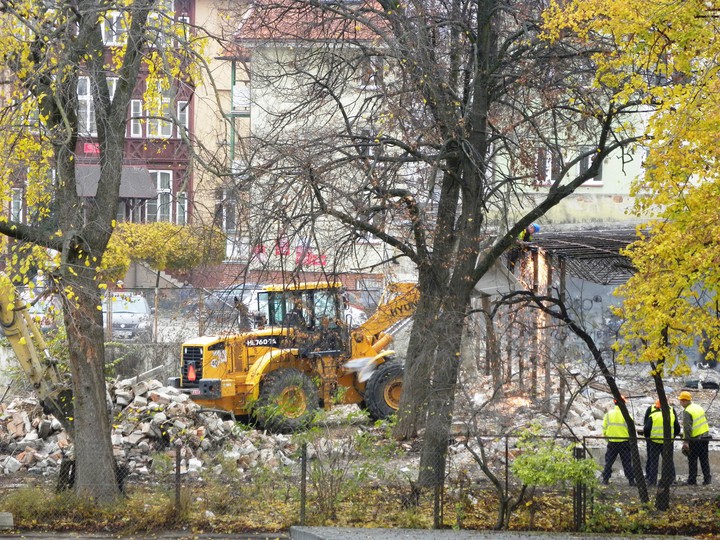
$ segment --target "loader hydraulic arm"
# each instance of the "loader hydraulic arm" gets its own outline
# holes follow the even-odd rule
[[[362,344],[368,345],[378,353],[392,341],[392,334],[397,327],[405,322],[414,314],[419,297],[419,292],[415,283],[398,282],[388,285],[375,313],[370,316],[367,321],[352,332],[352,337],[356,347],[362,348]]]
[[[54,415],[71,434],[72,432],[72,395],[68,385],[64,384],[56,361],[50,355],[43,336],[29,312],[27,305],[16,291],[11,281],[7,275],[0,273],[0,322],[4,335],[8,340],[18,359],[20,366],[30,381],[46,411]]]

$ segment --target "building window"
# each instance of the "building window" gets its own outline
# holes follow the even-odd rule
[[[122,46],[126,41],[127,27],[122,13],[117,11],[110,11],[105,14],[103,18],[101,27],[103,43],[109,46]]]
[[[178,131],[177,135],[180,139],[183,136],[187,137],[189,128],[189,101],[178,101],[177,106],[177,113]]]
[[[223,231],[228,232],[233,232],[237,229],[236,208],[236,199],[234,190],[228,189],[218,188],[215,193],[216,204],[215,211],[215,223],[220,226]]]
[[[78,100],[78,130],[80,135],[91,136],[97,135],[96,115],[94,105],[94,100],[91,89],[90,78],[86,76],[81,76],[78,80],[77,90]],[[118,77],[107,77],[107,82],[110,101],[114,98],[118,80]]]
[[[149,116],[154,116],[154,118],[149,118],[147,122],[148,138],[171,138],[173,131],[173,121],[164,119],[171,118],[171,108],[172,98],[171,91],[169,89],[159,92],[159,105],[158,110],[148,113]]]
[[[232,94],[232,114],[249,114],[251,109],[251,88],[248,82],[243,81],[241,82],[237,82],[233,85]]]
[[[189,43],[190,39],[190,35],[191,26],[190,17],[184,14],[177,17],[177,21],[180,27],[177,31],[176,34],[181,45]]]
[[[550,185],[560,178],[561,162],[559,157],[553,152],[546,148],[538,148],[537,153],[537,166],[536,185]]]
[[[579,163],[579,174],[582,175],[590,168],[594,154],[592,154],[593,148],[589,147],[581,148],[581,153],[583,156]],[[587,186],[600,185],[602,184],[602,161],[596,174],[585,182],[583,185]]]
[[[118,79],[117,77],[109,77],[105,80],[107,80],[110,101],[114,100],[114,95],[117,87]]]
[[[158,196],[156,199],[148,199],[146,206],[146,220],[149,222],[163,221],[168,222],[172,221],[172,171],[150,171],[150,175],[156,186]]]
[[[173,0],[159,0],[153,12],[148,15],[148,29],[151,34],[149,41],[150,46],[154,47],[163,48],[171,44],[173,39],[169,36],[170,28],[175,16],[174,4]]]
[[[78,77],[77,89],[78,101],[78,130],[81,135],[96,135],[97,131],[94,106],[89,77],[85,76]]]
[[[121,199],[118,203],[118,208],[116,214],[116,221],[118,222],[122,222],[126,221],[127,207],[126,203],[125,201]]]
[[[143,122],[142,117],[143,113],[142,100],[136,99],[131,100],[130,123],[130,136],[134,138],[142,137],[143,134],[142,127]]]
[[[184,191],[177,194],[176,201],[176,223],[179,225],[185,225],[189,222],[187,220],[188,204],[187,195]]]
[[[24,211],[23,213],[24,203],[24,189],[20,188],[13,188],[10,208],[11,220],[15,222],[22,222],[24,217]]]

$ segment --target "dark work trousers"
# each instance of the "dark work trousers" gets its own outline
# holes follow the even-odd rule
[[[657,481],[659,460],[662,454],[663,446],[662,442],[659,443],[648,440],[647,443],[646,480],[649,485],[656,485]],[[675,480],[675,471],[674,460],[671,453],[670,468],[671,466],[671,482]]]
[[[602,475],[602,479],[604,483],[608,482],[612,472],[612,467],[618,455],[620,456],[624,472],[626,477],[631,484],[634,484],[634,476],[632,467],[630,445],[629,441],[621,441],[617,442],[608,442],[605,457],[605,466]]]
[[[708,449],[709,443],[709,439],[692,439],[688,440],[689,444],[688,461],[688,483],[692,484],[696,483],[697,471],[697,463],[699,459],[705,483],[709,484],[711,480]]]

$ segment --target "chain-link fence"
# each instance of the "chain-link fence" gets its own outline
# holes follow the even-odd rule
[[[151,407],[137,407],[134,414],[118,420],[113,436],[117,478],[126,496],[113,509],[83,513],[69,501],[77,482],[94,489],[99,480],[87,476],[96,471],[77,471],[72,460],[72,447],[57,426],[34,425],[36,417],[12,411],[3,415],[0,491],[0,512],[12,512],[17,528],[72,526],[82,529],[101,519],[109,530],[186,526],[214,530],[285,529],[293,524],[427,528],[617,531],[650,530],[640,490],[621,475],[619,458],[607,485],[601,482],[607,444],[602,438],[571,439],[558,437],[469,435],[454,441],[441,463],[426,459],[418,446],[394,442],[384,426],[370,426],[361,416],[342,423],[328,422],[299,435],[272,435],[207,412],[178,415],[179,403],[156,396]],[[662,509],[658,496],[668,497],[667,504],[691,495],[696,504],[714,504],[718,487],[699,481],[697,486],[675,483],[647,492],[649,502]],[[687,479],[687,459],[676,440],[674,454],[677,479]],[[720,467],[720,448],[716,441],[708,440],[710,470]],[[645,440],[638,447],[643,473],[646,466]],[[440,471],[441,483],[429,482]],[[127,518],[142,507],[141,516]],[[717,532],[706,522],[707,532]],[[111,476],[108,490],[116,484]],[[23,428],[31,430],[18,437]]]

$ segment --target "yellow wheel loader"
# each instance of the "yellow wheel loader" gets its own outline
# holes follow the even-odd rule
[[[305,428],[319,408],[330,409],[334,403],[356,404],[365,409],[373,419],[387,418],[398,409],[402,389],[403,367],[394,357],[394,352],[385,348],[392,342],[392,332],[414,314],[419,292],[413,283],[393,283],[384,294],[376,312],[355,329],[342,317],[345,295],[340,282],[265,286],[257,295],[256,329],[241,334],[199,337],[183,343],[181,351],[181,376],[169,379],[169,385],[179,388],[203,407],[243,416],[250,415],[264,428],[274,432],[290,432]]]

